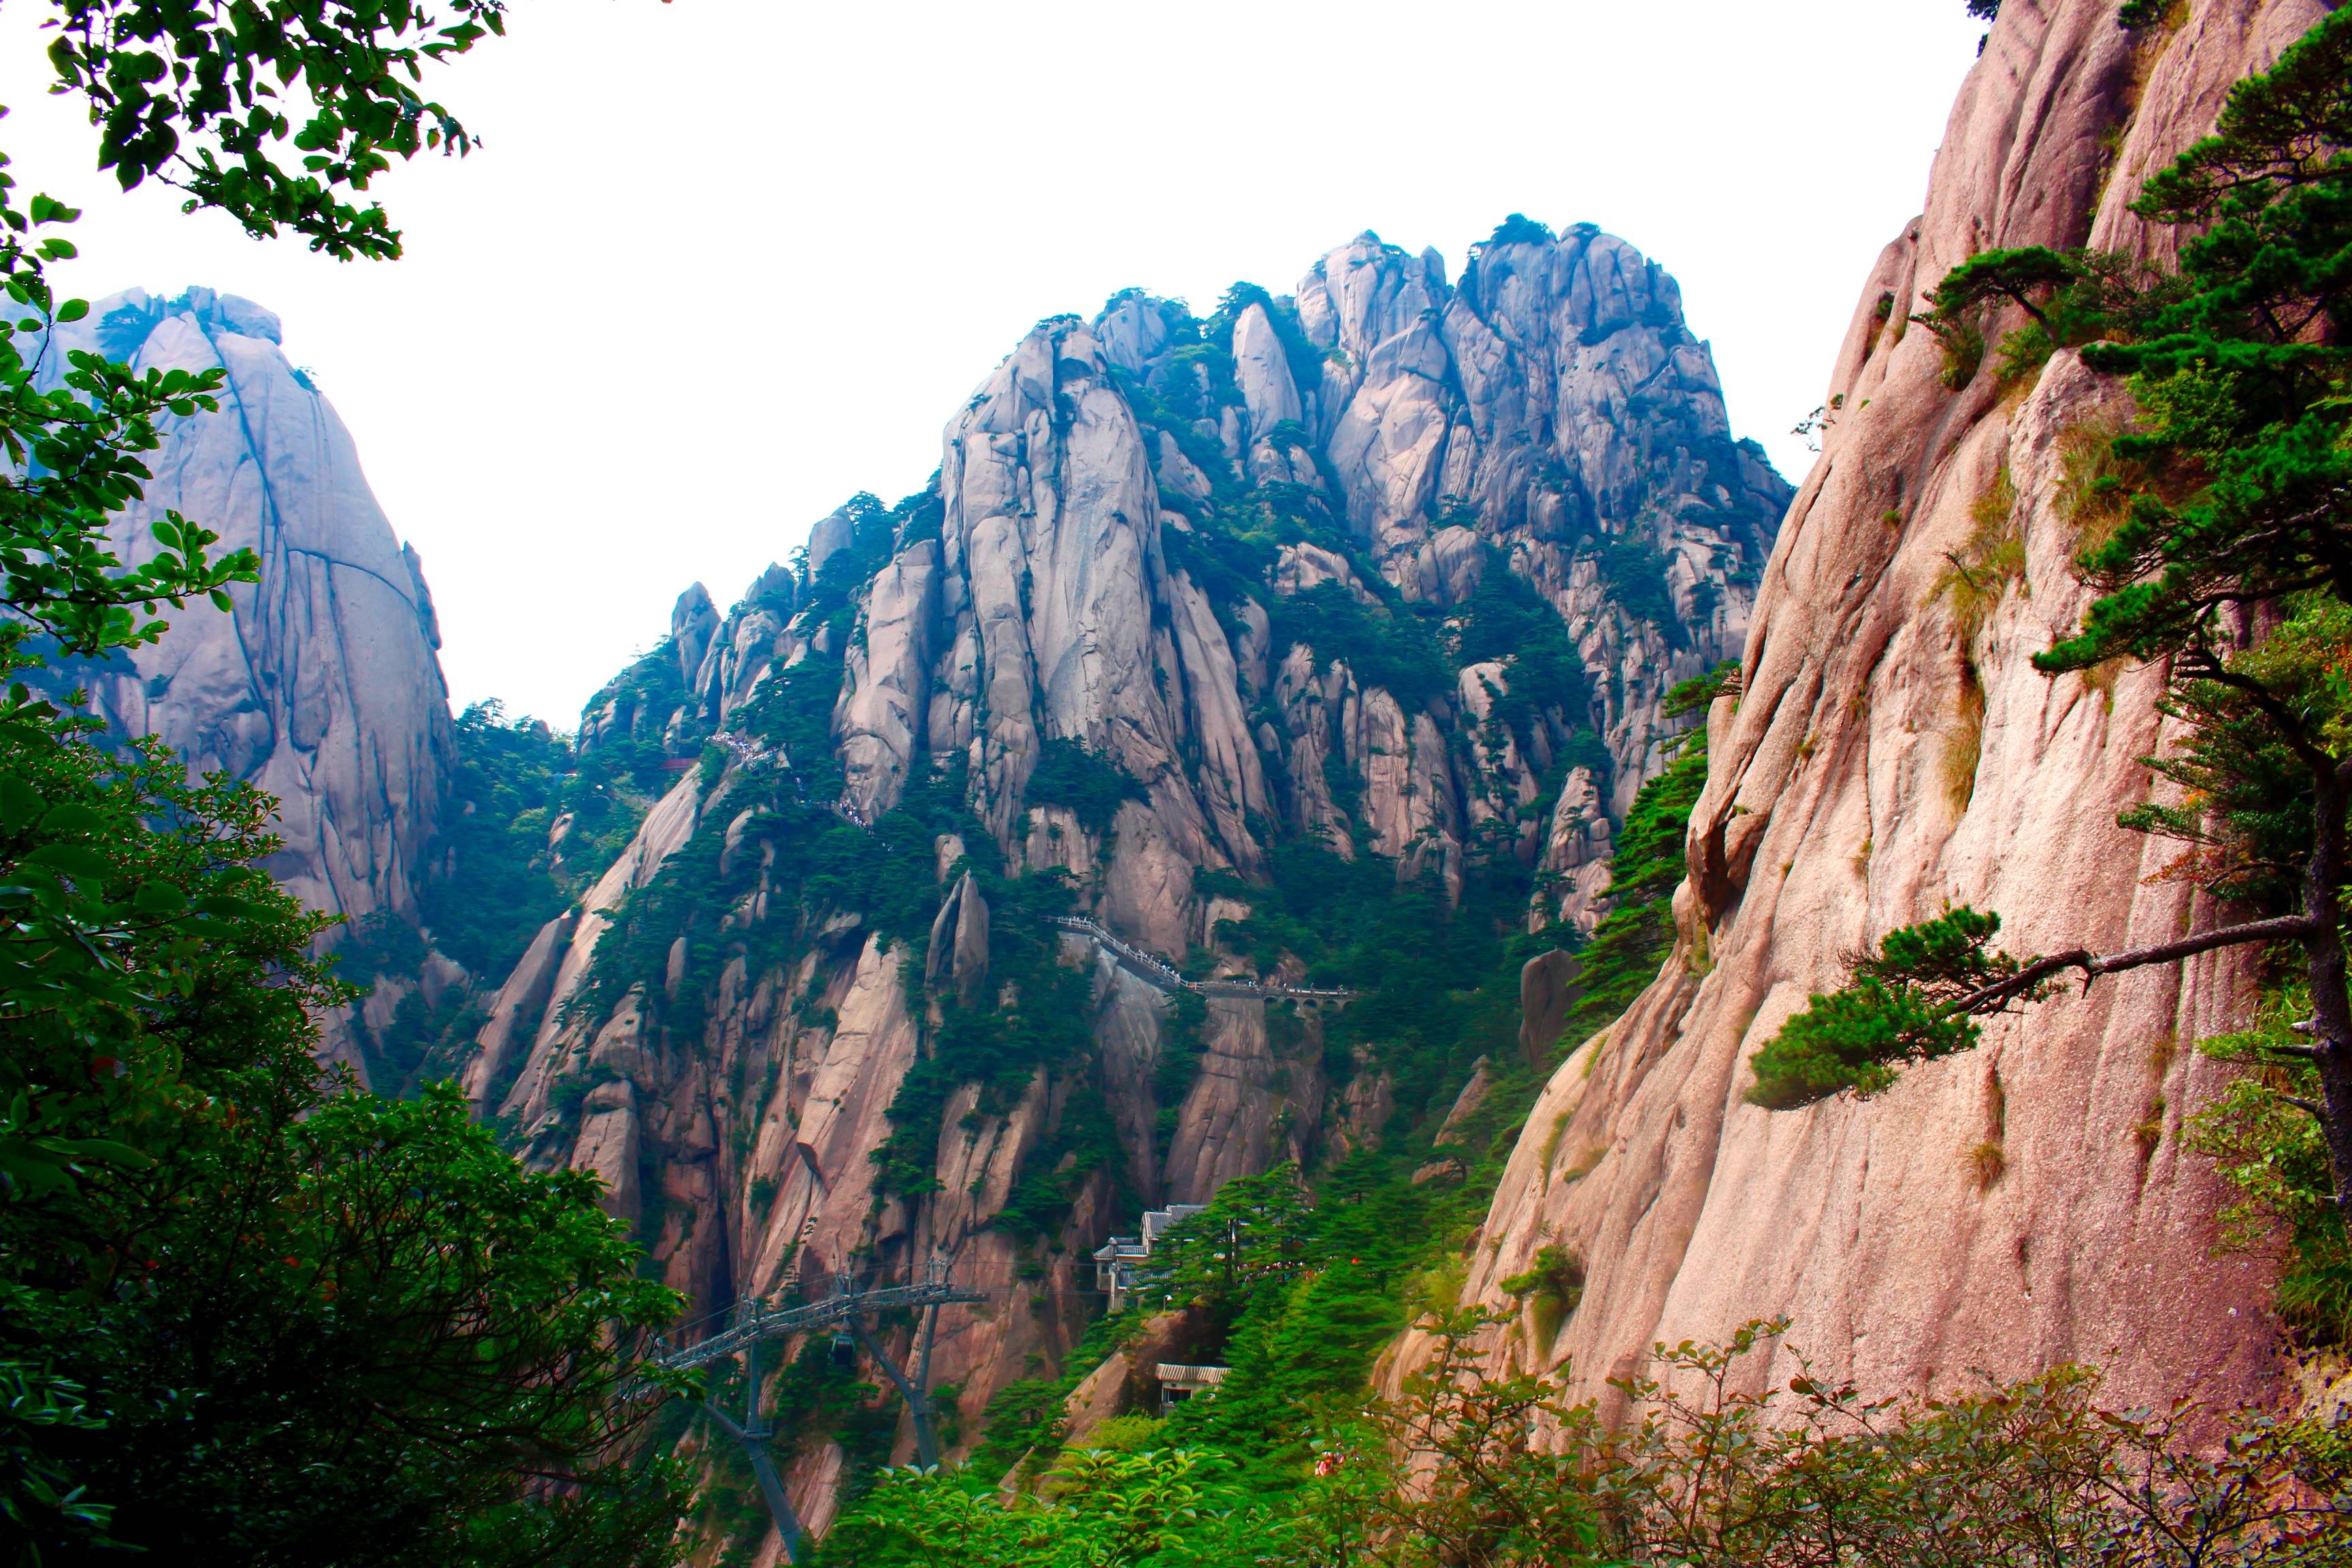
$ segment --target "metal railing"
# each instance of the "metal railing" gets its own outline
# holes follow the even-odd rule
[[[1244,997],[1322,1001],[1346,1001],[1357,994],[1348,988],[1297,987],[1265,984],[1254,980],[1235,978],[1198,981],[1189,980],[1164,961],[1129,943],[1090,918],[1076,916],[1049,917],[1050,923],[1060,929],[1089,937],[1135,975],[1166,993],[1182,990],[1208,996]]]
[[[755,1300],[739,1311],[735,1325],[688,1347],[658,1352],[649,1361],[664,1370],[694,1370],[736,1354],[766,1341],[896,1308],[911,1308],[986,1300],[984,1292],[947,1285],[944,1280],[840,1292],[817,1302],[782,1310]]]

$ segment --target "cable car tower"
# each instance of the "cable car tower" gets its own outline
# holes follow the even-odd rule
[[[719,1332],[680,1349],[658,1348],[650,1363],[665,1370],[693,1370],[740,1355],[744,1362],[746,1392],[741,1421],[709,1400],[704,1407],[715,1425],[743,1447],[790,1562],[800,1563],[803,1531],[765,1442],[774,1432],[760,1410],[761,1348],[769,1342],[835,1324],[872,1357],[905,1398],[913,1420],[919,1463],[928,1468],[940,1463],[935,1411],[929,1395],[929,1376],[939,1307],[949,1303],[983,1301],[985,1293],[951,1286],[947,1280],[952,1259],[935,1257],[927,1263],[921,1283],[862,1289],[847,1269],[835,1271],[833,1292],[823,1300],[787,1309],[777,1309],[762,1297],[741,1303],[732,1311],[733,1323]],[[872,1314],[900,1308],[922,1308],[923,1321],[912,1376],[891,1359],[866,1321]]]

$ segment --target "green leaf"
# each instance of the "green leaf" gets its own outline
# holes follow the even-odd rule
[[[82,1139],[58,1142],[57,1146],[76,1160],[89,1160],[137,1169],[152,1168],[156,1163],[153,1158],[142,1151],[119,1142],[104,1139]]]
[[[191,907],[198,914],[229,920],[244,921],[260,918],[266,912],[251,901],[225,895],[214,894],[195,898]]]
[[[140,885],[133,897],[132,906],[139,914],[153,916],[171,916],[185,911],[189,900],[180,889],[169,883],[149,882]]]
[[[107,830],[107,820],[97,811],[83,804],[68,802],[52,808],[40,819],[40,828],[45,833],[61,837],[101,834]]]
[[[75,844],[46,844],[37,847],[25,858],[27,863],[47,867],[81,880],[102,880],[112,875],[113,866],[105,855],[85,846]]]
[[[20,830],[34,820],[43,806],[42,796],[26,778],[15,773],[0,774],[0,829],[13,833]]]

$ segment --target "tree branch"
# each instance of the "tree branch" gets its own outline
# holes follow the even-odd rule
[[[2087,984],[2097,976],[2175,961],[2221,947],[2302,937],[2315,929],[2311,919],[2297,914],[2215,930],[2152,946],[2098,956],[2083,948],[2036,959],[2017,972],[1954,1002],[1948,1011],[1953,1015],[1993,1013],[2050,977],[2068,970],[2081,969]]]
[[[2028,297],[2024,289],[2004,287],[2001,290],[2034,321],[2054,342],[2057,335],[2043,310],[2036,306]]]
[[[2238,690],[2278,727],[2283,742],[2308,767],[2323,776],[2333,776],[2336,762],[2310,739],[2305,724],[2263,683],[2239,671],[2228,669],[2211,649],[2201,645],[2185,651],[2200,668],[2200,678]]]

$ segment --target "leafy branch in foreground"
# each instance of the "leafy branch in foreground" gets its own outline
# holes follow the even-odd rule
[[[352,998],[313,947],[328,924],[270,881],[270,797],[219,776],[191,782],[180,759],[152,738],[118,752],[97,743],[95,721],[58,711],[16,685],[0,703],[0,1512],[51,1563],[74,1563],[109,1539],[194,1564],[273,1561],[481,1563],[512,1542],[635,1528],[636,1558],[546,1560],[637,1562],[667,1539],[675,1478],[614,1472],[612,1461],[647,1408],[621,1395],[639,1339],[676,1310],[672,1293],[640,1278],[625,1228],[598,1210],[593,1177],[528,1174],[499,1150],[453,1089],[406,1105],[341,1091],[315,1065],[316,1015]],[[578,1489],[566,1502],[525,1494],[527,1476],[562,1477]],[[0,678],[25,663],[0,637]]]
[[[453,1089],[403,1104],[353,1092],[318,1067],[316,1017],[355,998],[318,950],[330,924],[271,881],[273,799],[218,774],[197,781],[160,740],[102,744],[102,725],[37,697],[17,677],[41,666],[36,638],[87,658],[154,640],[160,614],[257,578],[252,552],[214,552],[215,531],[170,512],[131,544],[116,537],[169,420],[215,411],[223,373],[132,368],[85,352],[57,360],[53,327],[88,315],[84,302],[55,298],[46,270],[76,252],[58,230],[78,215],[0,176],[0,1554],[12,1563],[73,1564],[163,1550],[176,1563],[331,1563],[405,1568],[667,1568],[686,1493],[677,1467],[624,1463],[663,1381],[639,1373],[636,1347],[677,1309],[582,1173],[530,1174],[503,1154]],[[102,129],[101,157],[129,185],[160,176],[264,235],[286,225],[336,256],[398,254],[382,211],[343,201],[397,154],[468,143],[461,129],[408,86],[422,67],[499,29],[499,0],[462,0],[446,27],[410,0],[234,0],[161,6],[143,0],[57,0],[64,21],[48,53],[68,89],[89,96]]]
[[[356,206],[337,193],[367,190],[373,176],[425,149],[463,155],[476,140],[446,109],[416,91],[425,67],[467,52],[486,36],[504,35],[504,0],[452,0],[455,18],[446,24],[417,0],[334,0],[329,4],[266,0],[223,0],[212,5],[158,5],[150,0],[53,0],[59,16],[47,53],[62,90],[80,93],[100,134],[100,165],[113,170],[126,191],[152,177],[188,192],[187,211],[207,206],[226,211],[257,237],[275,237],[282,225],[338,258],[398,257],[402,242],[380,205]]]
[[[2326,1143],[2309,1105],[2318,1095],[2317,1071],[2295,1025],[2310,1015],[2307,993],[2291,984],[2266,994],[2249,1029],[2198,1042],[2200,1054],[2245,1069],[2187,1118],[2182,1133],[2187,1146],[2212,1161],[2238,1194],[2220,1214],[2223,1245],[2232,1250],[2267,1253],[2279,1257],[2278,1309],[2286,1321],[2310,1335],[2339,1343],[2352,1337],[2352,1245],[2332,1189]]]

